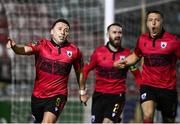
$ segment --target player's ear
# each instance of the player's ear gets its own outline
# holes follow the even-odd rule
[[[109,37],[109,33],[107,31],[106,35],[108,39]]]
[[[52,36],[53,34],[53,30],[51,28],[50,33]]]

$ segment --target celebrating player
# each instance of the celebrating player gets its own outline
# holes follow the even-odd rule
[[[75,70],[80,90],[79,89],[80,96],[80,100],[85,103],[88,99],[88,95],[86,93],[85,88],[85,84],[83,75],[82,70],[83,72],[83,62],[82,55],[79,49],[74,45],[67,40],[70,30],[70,25],[65,19],[59,19],[53,23],[50,33],[52,38],[50,40],[46,39],[43,39],[37,42],[30,43],[29,45],[17,45],[14,40],[8,39],[7,47],[12,49],[16,54],[23,55],[35,55],[36,77],[33,91],[31,100],[32,114],[34,118],[36,123],[54,123],[56,122],[66,103],[67,99],[68,91],[67,86],[69,75],[72,66],[72,64]]]
[[[161,111],[162,115],[163,122],[170,123],[176,122],[175,120],[177,109],[177,105],[178,99],[177,101],[176,80],[176,68],[175,70],[177,59],[180,59],[180,42],[178,38],[174,35],[170,34],[170,33],[165,31],[163,27],[163,21],[164,21],[162,12],[156,11],[148,11],[146,21],[147,27],[149,32],[141,35],[138,39],[134,53],[129,56],[123,61],[116,61],[114,64],[115,67],[119,67],[123,68],[132,64],[136,62],[139,58],[143,57],[144,59],[142,74],[142,83],[140,87],[140,98],[141,106],[143,113],[143,121],[149,123],[153,122],[154,114],[156,108]]]
[[[96,77],[95,90],[93,95],[92,104],[91,117],[92,123],[119,123],[121,120],[121,115],[125,102],[125,95],[126,89],[125,82],[127,75],[127,74],[129,67],[123,68],[125,69],[120,69],[113,67],[113,63],[118,60],[122,60],[126,58],[130,53],[130,49],[123,48],[121,47],[122,33],[123,28],[122,27],[119,23],[113,23],[107,27],[107,31],[109,39],[109,42],[105,45],[98,47],[91,56],[91,58],[90,63],[85,65],[84,70],[84,75],[86,80],[88,75],[88,74],[91,70],[96,69]],[[134,66],[130,68],[132,72],[136,77],[136,81],[139,83],[141,82],[141,78],[140,71]]]

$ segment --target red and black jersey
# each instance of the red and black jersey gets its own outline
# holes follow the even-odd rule
[[[95,69],[96,76],[95,91],[98,92],[114,94],[118,94],[123,93],[126,91],[125,81],[127,76],[128,67],[123,69],[120,69],[113,67],[113,63],[118,60],[121,59],[121,60],[128,56],[130,54],[130,50],[128,49],[121,48],[118,52],[113,52],[109,49],[108,45],[105,46],[101,46],[97,48],[96,49],[91,56],[91,59],[89,64],[85,65],[84,70],[84,75],[86,80],[88,75],[88,74],[91,70]]]
[[[146,33],[140,36],[138,39],[134,53],[139,57],[143,57],[144,61],[143,60],[142,79],[143,84],[159,88],[172,89],[176,89],[176,71],[175,66],[176,68],[176,63],[177,59],[180,59],[180,43],[179,39],[175,36],[167,32],[163,32],[161,36],[158,38],[153,40],[150,36],[149,38],[149,33]]]
[[[75,70],[75,71],[79,71],[82,67],[82,55],[79,49],[74,45],[68,42],[66,42],[62,45],[57,45],[51,40],[43,39],[36,43],[37,44],[32,43],[27,46],[29,46],[33,49],[33,53],[35,54],[35,56],[36,76],[35,81],[33,93],[34,96],[40,98],[46,98],[55,96],[60,94],[65,95],[67,95],[68,91],[67,86],[69,75],[72,66],[72,64]]]

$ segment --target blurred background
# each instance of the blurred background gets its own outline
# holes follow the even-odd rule
[[[105,32],[106,27],[112,22],[118,22],[125,26],[124,27],[123,46],[129,48],[133,51],[138,36],[142,33],[146,32],[145,21],[145,13],[149,10],[153,9],[162,11],[164,13],[165,21],[165,30],[180,37],[180,0],[0,0],[0,123],[8,123],[12,122],[19,123],[32,123],[30,103],[30,99],[34,82],[35,73],[34,62],[34,57],[32,56],[25,57],[16,55],[10,50],[6,49],[5,45],[7,40],[7,35],[20,44],[26,44],[31,41],[39,39],[43,37],[49,38],[49,29],[52,23],[58,18],[65,18],[70,22],[71,28],[71,35],[69,39],[71,42],[77,45],[83,53],[85,62],[88,62],[90,56],[95,48],[98,46],[106,43]],[[78,88],[73,68],[69,80],[69,95],[67,104],[58,121],[64,123],[90,123],[91,98],[87,103],[87,107],[82,106],[79,101]],[[135,85],[133,77],[129,72],[127,83],[127,99],[122,118],[123,118],[122,122],[126,123],[141,122],[141,113],[139,105],[138,90]],[[94,89],[93,85],[95,81],[94,72],[90,72],[87,83],[88,92],[91,96]],[[180,91],[180,61],[177,64],[177,87],[179,93]],[[156,111],[155,122],[161,122],[161,117],[159,112]],[[178,107],[178,115],[175,121],[180,122],[180,101]]]

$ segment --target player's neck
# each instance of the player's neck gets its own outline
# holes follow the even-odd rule
[[[119,50],[115,47],[109,42],[108,45],[109,49],[114,52],[117,52]]]
[[[55,44],[57,45],[61,45],[65,43],[67,41],[63,41],[59,42],[54,39],[52,39]]]

